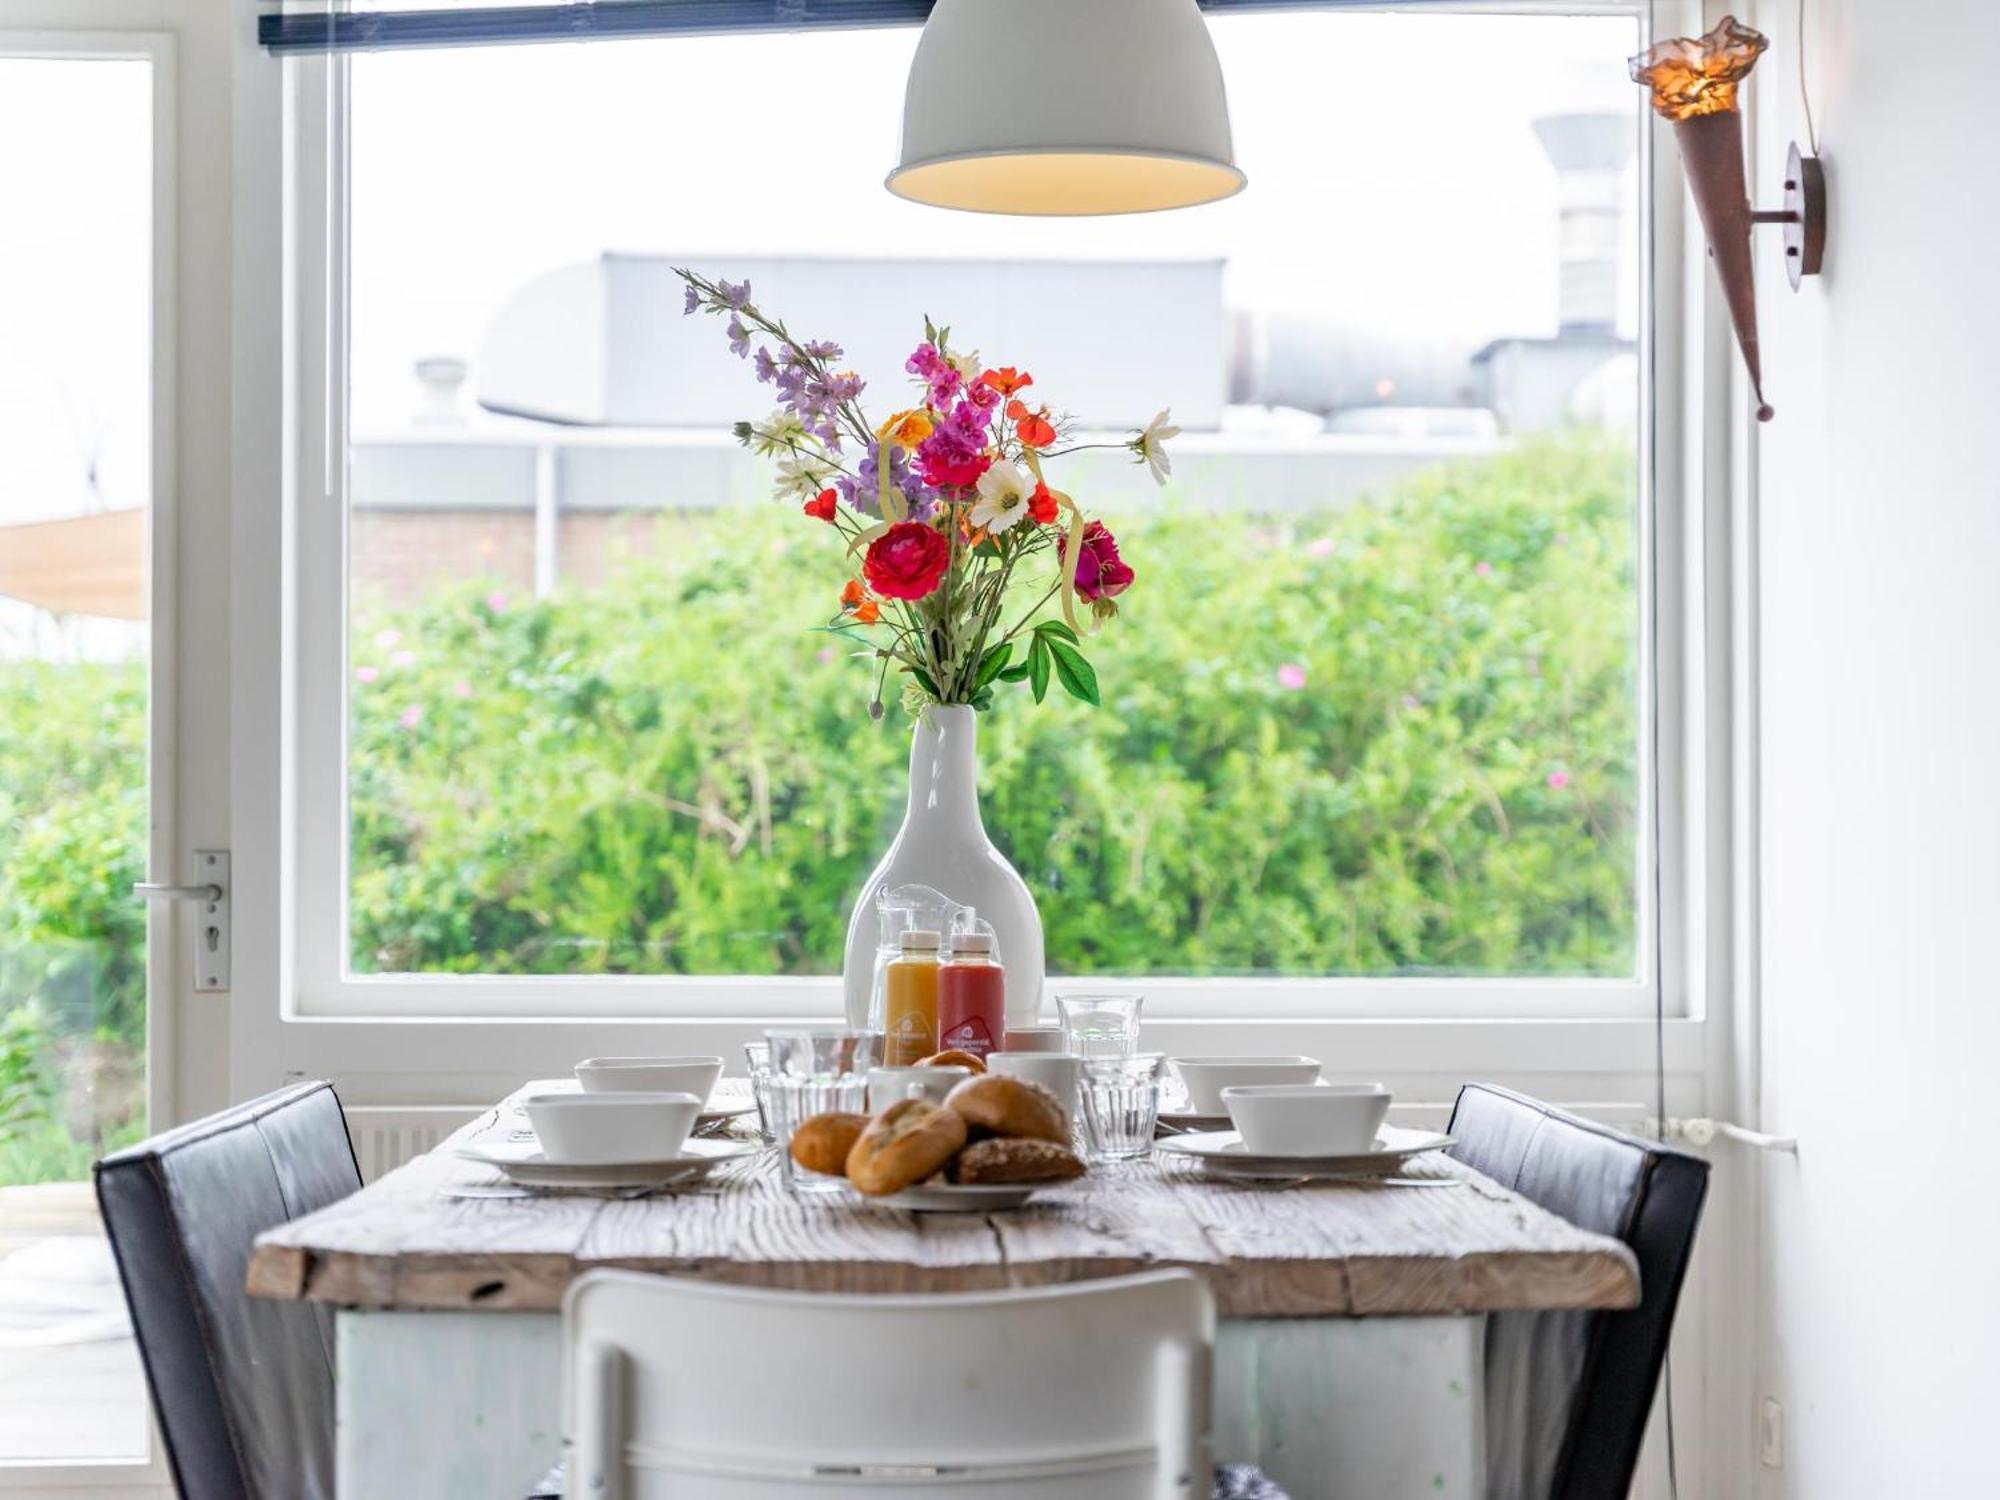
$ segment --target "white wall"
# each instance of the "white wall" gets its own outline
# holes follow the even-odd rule
[[[1806,60],[1831,187],[1830,249],[1824,279],[1793,295],[1769,238],[1759,246],[1767,388],[1778,417],[1759,434],[1762,1103],[1767,1127],[1801,1137],[1800,1158],[1765,1162],[1759,1388],[1784,1402],[1786,1461],[1759,1493],[1833,1500],[2000,1494],[1992,1448],[2000,1401],[1993,1349],[2000,1326],[2000,1180],[1990,1128],[2000,1042],[2000,420],[1996,415],[2000,290],[1991,273],[2000,226],[2000,90],[2000,5],[1991,0],[1806,0]],[[1775,199],[1787,140],[1804,135],[1798,100],[1798,0],[1761,0],[1753,17],[1775,42],[1757,77],[1759,198]]]

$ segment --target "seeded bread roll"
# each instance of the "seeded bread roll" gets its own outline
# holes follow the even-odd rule
[[[790,1140],[790,1151],[793,1161],[806,1170],[833,1175],[844,1175],[847,1156],[868,1123],[867,1116],[856,1113],[830,1112],[808,1118],[795,1129]]]
[[[988,1075],[970,1078],[957,1084],[945,1100],[946,1107],[961,1115],[974,1131],[1008,1138],[1038,1139],[1064,1146],[1070,1134],[1066,1112],[1052,1091],[1028,1080],[1002,1075]]]
[[[985,1061],[976,1054],[957,1049],[948,1049],[923,1058],[915,1065],[921,1067],[944,1066],[954,1066],[967,1067],[975,1076],[987,1072]]]
[[[1037,1184],[1071,1180],[1085,1175],[1085,1166],[1067,1146],[1037,1139],[996,1137],[971,1144],[954,1159],[949,1174],[952,1181],[964,1185]]]
[[[923,1098],[900,1100],[869,1121],[855,1141],[846,1159],[846,1174],[853,1187],[865,1194],[878,1197],[893,1194],[936,1173],[966,1144],[966,1125],[959,1115]]]

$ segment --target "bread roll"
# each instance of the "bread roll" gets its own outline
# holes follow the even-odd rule
[[[923,1058],[915,1066],[925,1067],[934,1066],[954,1066],[967,1067],[975,1076],[987,1072],[985,1061],[976,1054],[956,1049],[948,1049]]]
[[[791,1136],[790,1153],[794,1163],[807,1170],[830,1175],[844,1175],[848,1153],[869,1122],[864,1114],[831,1112],[812,1116],[798,1125]]]
[[[966,1185],[995,1185],[1045,1183],[1070,1180],[1085,1175],[1085,1166],[1067,1146],[1037,1139],[995,1137],[969,1145],[953,1160],[949,1175],[954,1182]]]
[[[1070,1138],[1068,1115],[1052,1091],[1041,1085],[1008,1075],[975,1076],[959,1083],[946,1098],[945,1106],[959,1114],[977,1131],[1008,1138],[1038,1139],[1065,1146]]]
[[[891,1195],[936,1173],[966,1144],[966,1122],[956,1113],[922,1098],[900,1100],[868,1122],[853,1144],[846,1161],[846,1175],[857,1191],[873,1196]]]

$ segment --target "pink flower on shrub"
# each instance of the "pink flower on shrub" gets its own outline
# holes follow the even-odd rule
[[[822,647],[817,651],[816,656],[817,661],[822,664],[830,664],[836,659],[836,653],[831,647]]]
[[[396,651],[389,657],[390,665],[397,668],[406,668],[414,664],[416,660],[416,654],[412,651],[405,649]]]
[[[1336,551],[1336,541],[1330,537],[1321,537],[1312,541],[1308,546],[1307,550],[1309,555],[1314,558],[1321,559],[1332,557]]]
[[[356,680],[363,684],[372,684],[377,680],[380,674],[378,668],[369,665],[365,665],[356,668],[354,673]]]
[[[377,632],[373,638],[374,645],[381,650],[388,650],[399,644],[401,638],[400,631],[393,629],[385,629]]]
[[[1299,663],[1287,662],[1278,667],[1275,674],[1276,680],[1281,687],[1291,691],[1301,690],[1306,686],[1308,679],[1306,668]]]
[[[487,608],[495,614],[505,611],[509,602],[506,592],[499,590],[494,590],[487,595],[484,602]]]
[[[423,718],[423,710],[421,706],[413,704],[404,709],[397,720],[401,727],[407,730],[412,730],[418,727]]]
[[[1474,571],[1479,577],[1486,577],[1492,575],[1493,567],[1490,561],[1482,560],[1476,564]]]
[[[1556,770],[1549,773],[1546,780],[1550,789],[1559,791],[1565,789],[1570,783],[1570,777],[1568,772],[1563,770]]]
[[[454,684],[452,691],[454,696],[459,699],[469,699],[472,695],[472,687],[469,681],[461,680]]]

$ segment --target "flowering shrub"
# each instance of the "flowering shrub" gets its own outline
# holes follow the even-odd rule
[[[1378,505],[1280,519],[1163,509],[1116,523],[1147,559],[1147,586],[1127,594],[1120,675],[1095,712],[1061,699],[1039,714],[1002,699],[981,736],[988,829],[1039,895],[1053,972],[1626,974],[1632,965],[1635,753],[1629,449],[1581,440],[1423,476]],[[660,561],[632,561],[609,587],[537,603],[466,588],[358,628],[354,769],[354,959],[361,968],[523,972],[831,973],[842,953],[846,904],[895,826],[907,731],[854,712],[874,692],[875,658],[868,646],[798,631],[825,557],[791,511],[753,508],[665,519]],[[1115,587],[1117,557],[1102,556],[1099,577]]]
[[[1162,509],[1118,524],[1145,558],[1147,586],[1129,593],[1120,675],[1096,712],[1064,700],[1037,714],[1003,700],[982,732],[988,828],[1041,898],[1053,972],[1624,975],[1633,967],[1636,755],[1630,448],[1578,438],[1410,480],[1381,502],[1329,515],[1268,518]],[[608,587],[534,603],[484,582],[354,623],[353,940],[357,967],[452,972],[834,972],[842,951],[846,905],[896,823],[906,729],[855,713],[874,688],[869,649],[797,628],[824,576],[824,555],[794,513],[773,507],[666,518],[661,561],[633,560]],[[30,1008],[63,1036],[138,1047],[143,1037],[142,911],[125,893],[141,873],[145,819],[141,669],[0,663],[0,1018]],[[21,1055],[0,1087],[15,1114],[34,1105],[25,1022],[1,1051]]]

